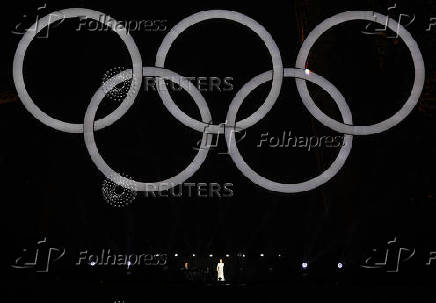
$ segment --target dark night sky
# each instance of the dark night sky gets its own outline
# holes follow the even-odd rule
[[[234,196],[230,198],[146,198],[140,194],[129,208],[115,209],[106,204],[101,195],[103,176],[90,160],[81,134],[62,133],[39,123],[19,102],[1,104],[0,121],[2,144],[0,151],[0,175],[3,231],[7,240],[7,264],[24,247],[47,235],[51,242],[71,250],[111,248],[123,251],[181,252],[203,254],[247,253],[286,254],[290,267],[307,258],[322,270],[329,263],[341,259],[357,266],[371,248],[380,246],[397,236],[404,246],[435,250],[434,229],[436,164],[435,113],[431,106],[434,77],[434,43],[436,31],[426,32],[428,21],[436,11],[431,1],[397,2],[398,12],[416,13],[416,21],[407,28],[417,41],[424,58],[428,83],[417,108],[398,126],[378,135],[354,137],[352,151],[342,170],[328,183],[307,193],[285,194],[270,192],[253,184],[239,172],[229,157],[211,150],[200,170],[187,182],[233,183]],[[355,124],[371,124],[387,118],[400,108],[407,98],[413,82],[413,65],[407,48],[401,40],[360,33],[367,23],[357,21],[338,26],[324,35],[313,47],[308,64],[309,68],[336,85],[349,103]],[[100,84],[104,72],[115,66],[130,66],[129,56],[121,40],[112,32],[75,32],[78,20],[69,20],[50,30],[50,39],[36,39],[28,49],[24,66],[24,76],[29,93],[41,109],[53,116],[70,122],[81,123],[90,99]],[[301,44],[297,19],[303,20],[305,36],[325,18],[346,10],[375,10],[383,14],[392,3],[385,1],[309,1],[252,2],[244,5],[235,1],[204,2],[123,1],[115,5],[104,1],[47,1],[47,12],[70,7],[84,7],[101,11],[119,20],[165,19],[170,28],[183,18],[200,10],[215,9],[236,10],[256,20],[270,32],[280,49],[284,67],[293,67]],[[102,155],[117,170],[141,181],[155,181],[174,175],[191,161],[195,153],[192,148],[200,138],[200,134],[182,125],[169,114],[156,93],[142,91],[133,106],[120,121],[94,135]],[[223,122],[230,102],[238,90],[253,77],[272,68],[268,51],[255,34],[239,24],[213,19],[190,28],[172,45],[165,66],[181,75],[233,77],[234,91],[204,93],[215,123]],[[256,148],[261,134],[266,132],[279,135],[285,130],[303,136],[339,135],[314,120],[302,104],[293,79],[285,78],[280,97],[266,117],[247,131],[247,137],[237,145],[248,164],[264,176],[280,182],[298,182],[317,175],[328,167],[338,153],[338,149],[317,149],[313,151],[286,149]],[[2,13],[1,24],[2,35],[0,85],[1,91],[16,94],[12,76],[12,61],[20,36],[10,32],[24,14],[33,15],[42,2],[12,1]],[[156,52],[166,32],[132,32],[145,66],[153,66]],[[238,114],[238,119],[247,117],[261,105],[270,88],[270,82],[255,90],[245,101]],[[339,113],[331,99],[316,86],[308,85],[319,107],[339,120]],[[200,119],[199,111],[186,93],[173,93],[177,103],[188,115]],[[101,117],[114,109],[113,103],[106,100],[96,116]],[[226,149],[223,139],[219,148]]]

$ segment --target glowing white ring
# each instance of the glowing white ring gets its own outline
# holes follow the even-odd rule
[[[20,41],[15,54],[13,64],[13,78],[19,97],[28,111],[37,119],[48,126],[58,130],[70,133],[79,133],[83,132],[83,124],[68,123],[51,117],[41,110],[33,101],[26,90],[22,71],[24,59],[27,48],[32,40],[39,31],[52,23],[64,18],[72,18],[85,16],[100,22],[104,19],[108,27],[116,21],[109,17],[101,18],[104,14],[97,11],[81,8],[68,8],[70,9],[61,10],[50,14],[41,19],[34,25],[37,30],[27,30]],[[133,79],[132,83],[137,84],[131,86],[126,97],[116,110],[102,119],[96,121],[95,129],[97,130],[112,124],[124,114],[133,103],[139,91],[142,80],[142,60],[138,49],[133,39],[124,27],[117,27],[116,32],[126,45],[132,60],[133,72]]]
[[[279,49],[271,36],[264,27],[254,20],[240,13],[234,11],[220,10],[210,10],[196,13],[184,19],[174,26],[165,37],[157,52],[155,66],[164,68],[165,59],[172,44],[179,35],[189,27],[200,22],[211,19],[226,19],[234,21],[246,26],[256,33],[262,39],[269,51],[272,58],[273,68],[273,77],[271,90],[268,95],[263,105],[254,113],[249,117],[242,120],[236,123],[237,129],[244,129],[253,125],[263,118],[270,110],[279,96],[283,77],[283,67]],[[185,125],[198,131],[202,132],[207,125],[186,115],[173,101],[165,85],[158,92],[166,107],[175,118]],[[223,129],[221,125],[209,125],[208,132],[217,134],[223,133]]]
[[[86,146],[92,160],[100,171],[109,179],[115,183],[121,186],[125,184],[131,184],[138,191],[160,191],[167,190],[175,186],[184,182],[194,174],[200,167],[206,158],[208,152],[208,148],[200,148],[193,160],[184,170],[177,175],[163,181],[152,183],[147,183],[135,181],[122,176],[111,168],[103,159],[99,153],[95,142],[93,126],[96,112],[100,103],[103,99],[105,95],[105,91],[102,85],[94,95],[87,109],[84,120],[84,137]],[[211,115],[205,100],[197,89],[193,88],[190,82],[183,77],[169,70],[153,67],[144,67],[142,73],[146,76],[151,76],[158,77],[170,80],[180,79],[179,85],[189,93],[199,108],[201,116],[203,121],[210,121]],[[121,82],[131,78],[131,70],[129,69],[120,73],[107,81],[111,89]],[[201,147],[210,146],[212,138],[205,131],[202,138]]]
[[[394,20],[389,19],[388,26],[391,30],[398,33],[399,37],[403,40],[409,49],[413,60],[415,71],[415,77],[411,95],[401,109],[389,118],[381,122],[367,126],[354,126],[341,123],[329,117],[320,110],[311,98],[305,81],[300,79],[296,79],[297,88],[305,106],[316,119],[324,125],[340,133],[358,135],[366,135],[383,132],[396,125],[407,117],[417,103],[423,88],[425,79],[425,69],[422,55],[416,42],[405,28]],[[366,20],[373,21],[380,24],[385,25],[387,16],[370,11],[348,11],[336,15],[323,21],[312,31],[304,41],[297,57],[296,68],[305,68],[306,62],[311,48],[319,37],[330,28],[341,23],[353,20]]]
[[[272,191],[287,193],[293,193],[311,190],[325,183],[338,173],[344,164],[352,148],[352,135],[344,135],[344,143],[340,150],[336,159],[329,168],[320,175],[304,182],[295,184],[286,184],[275,182],[261,176],[249,167],[242,157],[236,145],[236,141],[234,132],[230,131],[225,135],[228,148],[228,152],[238,169],[249,179],[254,183],[262,187]],[[337,104],[343,119],[345,123],[352,123],[352,115],[344,98],[338,90],[332,84],[322,77],[314,73],[306,74],[304,70],[285,68],[285,77],[293,77],[305,79],[318,85],[330,95]],[[261,84],[271,80],[272,76],[271,70],[251,79],[248,83],[243,86],[232,101],[227,114],[227,121],[230,125],[234,125],[237,112],[243,101],[249,94],[253,90]]]

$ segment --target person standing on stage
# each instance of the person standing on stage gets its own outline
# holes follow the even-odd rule
[[[222,259],[220,259],[219,263],[217,265],[218,281],[225,281],[224,276],[224,262],[223,264]]]

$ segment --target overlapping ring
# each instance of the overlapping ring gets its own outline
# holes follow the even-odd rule
[[[387,16],[367,11],[354,11],[341,13],[325,20],[312,31],[304,42],[297,57],[296,68],[283,68],[279,49],[270,34],[254,20],[238,12],[222,10],[200,11],[184,19],[172,28],[165,37],[157,53],[155,67],[142,67],[142,60],[136,45],[127,30],[117,26],[117,32],[125,43],[132,58],[133,69],[124,71],[113,77],[97,90],[87,109],[83,125],[69,123],[52,118],[38,108],[26,91],[22,71],[26,49],[37,32],[27,31],[19,43],[14,59],[13,68],[14,82],[20,98],[28,111],[36,118],[46,125],[59,130],[72,133],[84,133],[85,143],[92,160],[100,171],[109,179],[121,186],[127,182],[135,187],[139,191],[155,191],[166,190],[189,179],[200,167],[206,158],[208,149],[200,148],[193,161],[179,174],[164,181],[149,183],[127,180],[112,169],[101,157],[94,140],[94,130],[98,130],[113,123],[123,115],[133,103],[136,97],[144,75],[172,80],[179,79],[180,84],[193,98],[200,110],[202,121],[198,121],[186,115],[174,102],[166,89],[158,91],[164,104],[173,116],[185,125],[203,133],[201,144],[209,146],[211,138],[204,130],[208,127],[208,133],[225,134],[229,154],[239,170],[254,183],[272,191],[291,193],[311,190],[325,183],[338,173],[344,164],[352,148],[352,135],[365,135],[382,132],[396,125],[408,115],[416,104],[423,88],[425,77],[425,70],[422,55],[416,42],[405,28],[393,20],[389,20],[388,25],[392,30],[397,30],[411,52],[415,70],[415,79],[411,94],[405,104],[396,114],[382,122],[369,126],[353,126],[352,115],[344,98],[333,84],[313,72],[306,73],[304,69],[309,51],[317,39],[330,28],[340,23],[352,20],[370,20],[384,25]],[[227,114],[227,123],[236,127],[240,130],[250,127],[263,118],[273,106],[279,95],[283,77],[296,77],[297,88],[304,104],[312,115],[323,124],[334,130],[344,134],[345,143],[340,150],[337,158],[328,169],[315,178],[296,184],[281,184],[262,177],[251,169],[244,161],[237,148],[234,132],[226,132],[220,125],[210,125],[211,115],[204,99],[198,90],[191,86],[188,80],[173,72],[163,68],[166,56],[174,40],[188,27],[205,20],[216,18],[231,20],[247,26],[263,40],[271,55],[273,69],[255,77],[245,84],[233,99]],[[126,97],[116,110],[101,120],[94,121],[96,111],[106,92],[120,83],[133,77],[131,86]],[[236,114],[245,97],[260,84],[272,80],[272,88],[261,107],[248,118],[236,122]],[[327,91],[336,103],[343,119],[344,123],[333,120],[319,110],[311,98],[306,85],[306,81],[311,81]],[[70,18],[86,16],[100,22],[101,12],[80,8],[72,8],[59,11],[52,15]],[[39,30],[60,18],[49,19],[50,14],[40,20]],[[106,17],[107,23],[115,20]]]

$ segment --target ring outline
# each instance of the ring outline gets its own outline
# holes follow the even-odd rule
[[[244,25],[257,34],[262,39],[269,51],[272,59],[274,74],[271,89],[263,104],[259,108],[259,109],[250,116],[236,123],[235,127],[243,130],[253,125],[262,119],[271,109],[279,95],[283,79],[283,66],[279,49],[269,32],[255,20],[238,12],[225,10],[209,10],[207,11],[201,11],[183,19],[170,30],[164,38],[157,52],[155,66],[164,68],[165,60],[170,48],[179,35],[189,27],[203,21],[214,19],[227,19],[238,23]],[[216,125],[205,125],[204,123],[190,117],[183,112],[179,108],[172,99],[165,85],[158,92],[166,107],[175,118],[185,125],[198,131],[202,132],[205,126],[210,127],[210,133],[219,134],[225,133],[220,124]]]
[[[124,184],[132,184],[137,191],[160,191],[167,190],[175,186],[184,182],[194,174],[205,160],[208,152],[208,148],[201,148],[196,155],[191,163],[181,172],[175,176],[162,181],[152,183],[146,182],[141,182],[126,178],[113,170],[104,160],[99,153],[94,137],[93,124],[96,112],[105,95],[102,85],[93,96],[85,114],[84,123],[84,136],[85,144],[92,161],[103,174],[114,183],[123,187]],[[171,80],[178,78],[180,79],[179,85],[189,93],[199,107],[202,120],[206,121],[210,121],[211,115],[204,98],[196,88],[193,88],[189,81],[176,73],[169,70],[153,67],[143,67],[142,75],[159,77],[159,79],[165,78]],[[107,81],[111,88],[131,77],[131,69],[127,69],[113,77]],[[209,146],[212,139],[207,133],[203,133],[201,146]]]
[[[38,32],[52,23],[62,18],[73,18],[85,16],[101,23],[103,13],[93,10],[82,8],[71,8],[53,12],[38,20],[34,25],[37,30],[33,31],[28,29],[19,42],[14,56],[13,65],[13,80],[20,99],[26,108],[33,116],[44,124],[58,130],[69,133],[83,133],[83,124],[69,123],[53,118],[41,110],[33,101],[26,89],[23,74],[23,65],[26,51],[31,42]],[[138,93],[141,86],[142,78],[142,59],[136,44],[133,39],[124,27],[117,27],[116,31],[125,44],[128,50],[132,60],[133,74],[133,81],[125,99],[115,110],[104,118],[96,121],[95,129],[98,130],[112,124],[124,115],[133,103]],[[112,29],[110,23],[116,21],[107,15],[106,24]],[[56,16],[52,20],[51,16]]]
[[[408,99],[401,109],[392,116],[382,121],[372,125],[364,126],[348,125],[337,121],[329,117],[320,110],[310,96],[307,86],[304,80],[296,78],[297,89],[305,106],[314,117],[322,124],[340,133],[356,135],[368,135],[383,132],[396,125],[408,116],[418,102],[420,96],[424,85],[425,77],[425,68],[423,58],[419,48],[416,42],[411,35],[402,25],[391,19],[386,22],[387,16],[371,11],[347,11],[326,19],[318,25],[312,31],[304,41],[296,60],[296,68],[305,68],[306,62],[311,48],[321,35],[329,29],[341,23],[354,20],[366,20],[375,22],[384,25],[387,23],[389,28],[397,33],[407,46],[411,54],[415,70],[415,78],[411,93]]]
[[[226,141],[228,148],[228,152],[236,166],[242,173],[246,177],[256,184],[271,191],[286,193],[293,193],[307,191],[311,190],[325,183],[335,176],[343,166],[351,151],[352,145],[352,135],[344,135],[344,143],[340,150],[336,160],[332,163],[328,169],[318,176],[303,182],[294,184],[286,184],[272,181],[266,178],[261,176],[248,166],[248,165],[243,159],[237,147],[234,132],[227,132],[226,136]],[[352,123],[352,116],[348,106],[344,98],[338,90],[326,79],[312,72],[307,74],[301,69],[285,68],[284,77],[296,77],[310,81],[318,85],[330,95],[334,99],[340,110],[342,117],[346,123]],[[253,90],[261,84],[271,80],[271,71],[268,71],[253,78],[241,88],[232,101],[227,114],[227,121],[231,126],[235,121],[237,112],[243,101],[249,94]]]

